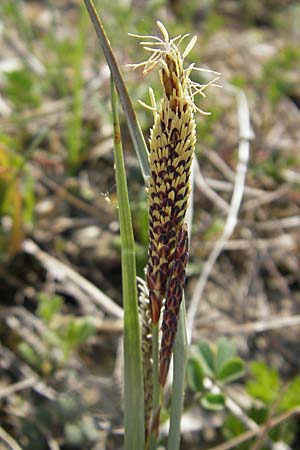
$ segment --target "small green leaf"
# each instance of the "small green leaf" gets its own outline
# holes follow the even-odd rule
[[[233,358],[225,364],[220,371],[217,376],[217,379],[223,383],[226,383],[231,382],[243,376],[245,372],[244,362],[239,358]]]
[[[278,373],[275,369],[269,368],[265,363],[261,362],[253,362],[250,367],[250,370],[252,375],[252,379],[246,383],[246,389],[248,393],[252,396],[261,400],[267,404],[272,403],[278,396],[281,386],[281,384]]]
[[[217,346],[216,365],[216,369],[217,373],[219,373],[227,363],[230,360],[235,356],[236,352],[236,346],[234,342],[225,337],[220,337],[222,338],[218,339]]]
[[[33,367],[37,369],[40,369],[42,364],[42,356],[36,353],[34,349],[26,342],[22,342],[18,345],[18,349],[21,356],[25,361]]]
[[[239,418],[232,414],[228,414],[225,418],[224,420],[223,427],[223,431],[224,435],[228,440],[233,438],[243,433],[246,429],[245,425],[241,422]]]
[[[215,367],[214,354],[208,342],[206,341],[201,341],[196,347],[202,366],[205,375],[210,376],[214,376],[215,374]]]
[[[201,398],[201,404],[204,408],[215,411],[223,410],[225,406],[225,398],[224,394],[220,393],[217,394],[209,392]]]
[[[68,357],[71,352],[76,349],[76,347],[84,343],[88,338],[94,334],[95,330],[94,325],[87,319],[71,318],[66,325],[58,330],[58,334],[60,338],[63,343],[65,357]]]
[[[31,72],[27,68],[23,69],[20,69],[8,72],[5,73],[6,83],[6,94],[14,106],[17,111],[23,111],[31,107],[38,107],[41,102],[41,83],[38,82],[36,75]]]
[[[61,309],[63,300],[60,296],[56,295],[52,296],[48,296],[46,293],[40,292],[37,297],[38,301],[38,306],[37,313],[40,318],[46,323],[49,323],[53,318]]]
[[[279,406],[279,410],[282,411],[287,411],[295,407],[300,407],[300,377],[298,376],[297,376],[290,382],[286,390],[283,394],[282,399]]]
[[[192,357],[188,360],[187,369],[187,377],[188,383],[192,390],[196,392],[202,392],[203,388],[203,381],[204,375],[202,367],[200,362],[198,358],[194,357]]]
[[[261,425],[266,422],[269,416],[270,412],[270,408],[264,405],[263,406],[259,404],[255,404],[251,406],[251,407],[247,412],[249,418],[253,419],[257,424]]]

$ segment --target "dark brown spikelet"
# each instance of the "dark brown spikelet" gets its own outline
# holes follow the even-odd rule
[[[173,346],[176,333],[179,315],[179,310],[183,295],[186,273],[186,267],[188,259],[188,234],[186,224],[183,224],[179,231],[176,246],[170,279],[167,292],[162,324],[162,337],[160,355],[160,370],[159,374],[160,384],[164,387],[167,376],[172,354]]]
[[[156,113],[154,126],[151,132],[149,160],[151,173],[149,181],[148,197],[149,207],[149,251],[147,275],[147,281],[153,322],[156,323],[159,319],[162,303],[166,295],[171,269],[174,259],[174,254],[178,232],[183,224],[188,204],[188,199],[190,191],[190,173],[195,144],[195,125],[192,107],[187,93],[186,76],[182,64],[182,58],[177,48],[173,48],[164,57],[164,65],[160,73],[164,91],[163,99],[160,106],[159,112]]]

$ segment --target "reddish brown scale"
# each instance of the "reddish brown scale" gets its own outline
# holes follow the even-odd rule
[[[171,359],[174,340],[177,330],[180,305],[182,300],[186,273],[186,266],[188,258],[188,234],[186,224],[183,224],[180,229],[178,235],[172,270],[168,286],[162,324],[162,337],[160,355],[160,370],[159,375],[160,383],[163,387],[165,385]]]

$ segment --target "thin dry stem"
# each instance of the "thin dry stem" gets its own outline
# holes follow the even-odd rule
[[[235,183],[229,211],[223,233],[219,241],[217,242],[204,266],[203,270],[199,278],[189,306],[187,317],[188,341],[191,342],[195,319],[197,312],[199,303],[201,299],[208,279],[214,264],[224,248],[227,242],[232,234],[237,222],[237,219],[243,195],[247,171],[247,167],[250,151],[250,142],[251,134],[249,112],[246,96],[241,89],[231,88],[236,95],[238,106],[239,129],[240,139],[238,153],[238,164],[235,179]]]

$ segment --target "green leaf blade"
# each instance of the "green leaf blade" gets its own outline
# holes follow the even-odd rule
[[[281,411],[287,411],[292,409],[296,407],[300,407],[300,377],[296,376],[288,385],[285,392],[284,392],[278,409]]]
[[[245,372],[245,368],[244,363],[241,359],[236,357],[237,358],[233,358],[226,363],[218,373],[217,376],[217,380],[223,383],[228,383],[234,381],[239,378],[243,376]]]
[[[187,369],[187,375],[188,383],[192,390],[196,392],[201,392],[203,391],[203,387],[204,373],[200,362],[198,358],[194,357],[192,357],[188,360]]]
[[[224,409],[225,405],[225,398],[224,394],[220,393],[214,393],[210,392],[206,394],[201,398],[201,405],[206,409],[214,411],[219,411]]]
[[[136,280],[135,251],[135,247],[125,169],[117,109],[117,99],[112,78],[111,80],[111,94],[114,130],[114,151],[117,192],[119,208],[118,208],[122,246],[122,277],[123,293],[124,315],[124,351],[125,373],[124,411],[125,419],[125,439],[124,450],[143,450],[145,442],[144,404],[143,376],[138,306]]]
[[[253,362],[250,367],[250,371],[253,378],[246,383],[246,389],[249,394],[255,398],[257,398],[267,404],[272,403],[278,396],[279,392],[281,388],[281,384],[278,373],[276,370],[269,367],[263,362]]]
[[[207,341],[200,341],[196,347],[197,353],[202,365],[204,373],[208,376],[210,377],[214,377],[215,373],[215,356],[211,348],[211,347]]]
[[[113,52],[108,38],[106,34],[101,20],[96,10],[92,0],[84,0],[84,1],[92,22],[94,26],[108,65],[115,83],[126,118],[131,138],[138,158],[143,175],[146,184],[148,184],[149,169],[148,154],[148,150],[137,118],[123,78],[119,67]]]
[[[221,371],[224,365],[234,357],[236,353],[236,346],[233,341],[225,337],[220,337],[222,338],[218,339],[217,345],[216,362],[216,369],[217,373]]]

